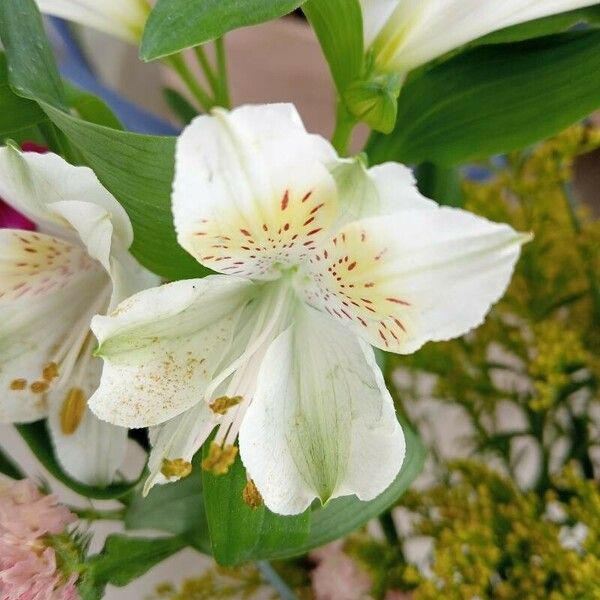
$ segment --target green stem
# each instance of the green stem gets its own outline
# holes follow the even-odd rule
[[[216,98],[218,98],[220,86],[219,80],[212,67],[204,50],[203,46],[196,46],[194,49],[195,54],[199,64]]]
[[[195,98],[203,111],[207,112],[213,107],[215,103],[214,101],[201,86],[189,68],[182,55],[178,54],[167,58],[166,61],[175,71]]]
[[[259,561],[255,564],[264,578],[278,593],[282,600],[298,600],[297,596],[293,591],[276,571],[268,561]]]
[[[231,100],[229,88],[227,66],[226,53],[225,49],[224,38],[220,36],[215,43],[215,49],[216,53],[218,78],[220,83],[220,88],[218,96],[220,100],[221,105],[226,108],[231,108]]]
[[[379,521],[386,539],[389,545],[394,546],[400,545],[400,541],[395,524],[391,509],[379,515]]]
[[[332,144],[340,156],[346,156],[348,152],[348,148],[351,138],[352,132],[357,122],[355,118],[349,113],[341,101],[339,101],[337,107],[336,122],[334,132],[332,138]]]
[[[82,520],[92,521],[107,520],[119,521],[124,519],[125,515],[125,511],[123,509],[105,510],[99,510],[92,508],[87,508],[69,507],[70,511],[78,516]]]

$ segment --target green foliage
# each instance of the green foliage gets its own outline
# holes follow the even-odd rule
[[[396,127],[389,136],[374,135],[368,145],[368,153],[373,163],[395,160],[407,163],[431,162],[444,165],[453,165],[473,159],[514,150],[533,143],[554,134],[586,116],[600,105],[600,31],[591,30],[550,36],[526,42],[477,47],[439,64],[413,73],[406,82],[400,95]],[[543,98],[543,111],[539,106]]]
[[[19,468],[9,456],[0,448],[0,473],[5,475],[14,479],[20,479],[24,478],[24,475]]]
[[[262,0],[197,0],[193,2],[186,0],[158,0],[146,24],[139,53],[143,60],[152,60],[176,53],[183,49],[201,44],[218,38],[231,30],[268,21],[289,13],[301,4],[301,0],[270,0],[266,3]]]
[[[97,499],[110,499],[123,497],[131,491],[136,485],[137,481],[117,483],[112,484],[104,488],[85,485],[71,478],[65,473],[55,457],[51,441],[44,420],[28,424],[15,425],[18,432],[39,461],[54,477],[82,496]]]

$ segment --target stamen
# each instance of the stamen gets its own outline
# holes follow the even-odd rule
[[[49,382],[56,378],[59,374],[58,365],[54,362],[49,362],[44,368],[42,373],[45,381]]]
[[[79,388],[72,388],[68,393],[63,403],[60,416],[61,429],[64,435],[71,435],[76,431],[82,420],[86,409],[86,399],[83,391]]]
[[[10,389],[14,391],[21,391],[26,389],[27,385],[27,380],[25,379],[14,379],[10,384]]]
[[[173,460],[167,459],[163,459],[161,468],[161,472],[166,478],[170,479],[174,477],[183,478],[188,477],[192,471],[192,464],[182,458],[178,458]]]
[[[47,391],[49,387],[49,386],[48,382],[44,381],[36,381],[32,383],[30,387],[31,391],[35,394],[41,394]]]
[[[217,443],[213,441],[210,446],[209,454],[202,462],[202,467],[203,469],[216,475],[225,475],[234,462],[238,452],[238,447],[231,445],[221,446]]]
[[[242,402],[243,398],[242,396],[235,396],[233,397],[223,396],[214,400],[209,406],[215,414],[224,415],[228,412],[229,409],[237,405]]]
[[[245,503],[251,508],[255,510],[256,509],[263,505],[263,499],[255,484],[252,479],[248,481],[243,491],[242,496]]]

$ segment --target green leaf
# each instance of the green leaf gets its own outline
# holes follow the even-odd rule
[[[246,472],[238,456],[233,466],[226,475],[214,475],[203,470],[204,499],[208,521],[213,554],[218,563],[222,565],[236,565],[247,561],[268,558],[283,551],[288,547],[302,544],[307,538],[309,531],[309,512],[296,516],[282,516],[274,514],[265,507],[251,508],[243,501],[243,492],[247,483]],[[208,442],[204,447],[205,456],[210,444]]]
[[[76,481],[64,472],[55,457],[52,444],[44,420],[31,423],[14,426],[41,464],[57,479],[74,491],[83,496],[95,499],[110,499],[122,497],[128,493],[137,485],[137,481],[130,482],[116,483],[103,488],[85,485]]]
[[[99,98],[72,85],[66,84],[66,91],[68,103],[71,108],[75,110],[77,115],[82,119],[89,122],[119,130],[123,129],[122,124],[106,103]]]
[[[363,46],[363,26],[361,9],[358,0],[308,0],[302,8],[317,36],[324,54],[329,64],[334,81],[339,92],[343,93],[347,86],[360,77],[362,72],[364,51]]]
[[[103,549],[100,554],[92,557],[86,562],[79,585],[81,594],[84,599],[101,598],[106,584],[121,587],[142,576],[150,569],[167,558],[178,552],[186,546],[185,541],[177,537],[165,538],[137,538],[116,534],[108,536]]]
[[[35,102],[20,97],[14,94],[9,86],[6,59],[4,54],[0,52],[0,144],[6,137],[12,137],[15,132],[28,128],[33,127],[42,122],[47,121],[47,117]]]
[[[25,476],[18,466],[14,462],[0,447],[0,473],[1,473],[13,479],[21,479],[25,478]]]
[[[461,177],[458,169],[453,167],[441,167],[432,163],[426,162],[417,166],[415,173],[419,191],[425,196],[434,200],[442,205],[460,207],[463,205],[463,196],[461,186]]]
[[[600,106],[600,31],[592,30],[554,35],[525,42],[474,48],[410,77],[400,94],[398,118],[394,131],[388,136],[374,135],[367,146],[371,162],[376,163],[392,160],[408,163],[432,162],[446,166],[523,147],[550,136],[588,115]]]
[[[140,262],[155,273],[172,280],[204,276],[209,272],[177,244],[171,209],[171,186],[174,173],[175,138],[143,135],[116,130],[79,120],[44,104],[44,109],[55,124],[81,153],[103,184],[125,208],[132,222],[135,236],[132,252]]]
[[[586,23],[592,27],[600,27],[600,6],[591,6],[530,21],[493,32],[474,41],[471,45],[475,45],[516,42],[566,31],[574,26]]]
[[[200,470],[200,466],[195,464],[194,470],[190,476],[177,482],[155,486],[145,499],[141,494],[134,494],[125,516],[125,525],[128,530],[149,529],[167,532],[176,535],[185,540],[191,546],[208,555],[211,550],[206,513],[204,508]],[[201,453],[198,453],[198,459],[201,459]]]
[[[276,19],[292,11],[302,4],[302,0],[158,0],[146,23],[140,50],[140,57],[147,61],[163,57],[220,37],[231,30]]]
[[[196,109],[181,93],[174,89],[170,88],[164,88],[163,93],[165,100],[175,115],[180,119],[182,123],[187,124],[191,122],[199,113]]]
[[[18,95],[44,102],[63,110],[67,110],[67,99],[50,44],[45,34],[42,19],[35,0],[0,0],[0,38],[6,50],[11,84]]]

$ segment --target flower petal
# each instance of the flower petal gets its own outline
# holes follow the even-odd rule
[[[58,238],[35,232],[14,230],[0,230],[0,422],[28,422],[46,415],[47,409],[45,394],[56,381],[57,375],[68,377],[68,373],[43,374],[50,363],[58,362],[72,350],[76,354],[88,331],[91,318],[100,308],[99,302],[108,302],[107,288],[110,279],[100,265],[90,259],[81,248]]]
[[[165,474],[165,460],[172,464],[191,465],[194,455],[206,440],[217,423],[217,418],[205,402],[198,402],[197,404],[180,415],[159,426],[150,429],[151,450],[148,463],[149,475],[144,486],[144,495],[146,495],[154,485],[176,481],[187,474],[174,472]]]
[[[411,0],[407,2],[403,0],[389,16],[386,25],[382,28],[374,42],[377,64],[381,69],[408,71],[484,35],[503,28],[539,18],[597,4],[597,0],[504,0],[500,2],[483,2],[479,0]],[[380,23],[384,5],[387,13],[389,7],[385,0],[362,3],[366,22]]]
[[[176,170],[173,193],[173,210],[179,243],[203,264],[222,273],[268,279],[278,276],[278,267],[294,264],[311,250],[335,218],[337,207],[337,195],[334,181],[325,165],[335,161],[335,153],[323,139],[306,132],[293,105],[275,105],[245,106],[229,112],[217,108],[210,116],[197,117],[178,139],[176,154]]]
[[[135,44],[139,42],[150,8],[147,0],[104,0],[100,3],[96,0],[37,0],[38,6],[42,12],[88,26]]]
[[[65,230],[80,234],[81,241],[86,244],[90,229],[88,224],[87,215],[79,215],[84,203],[101,208],[113,225],[115,237],[119,238],[123,247],[128,248],[133,240],[132,228],[126,212],[114,198],[100,183],[92,170],[86,167],[75,167],[53,153],[39,154],[29,152],[23,153],[11,146],[0,148],[0,196],[10,205],[38,225],[38,229],[45,233],[56,234],[64,238],[66,234]],[[70,211],[68,207],[71,202],[75,203]],[[102,258],[90,252],[97,260]]]
[[[318,497],[324,502],[335,497],[354,494],[364,501],[374,498],[386,489],[397,474],[403,462],[405,450],[404,436],[395,415],[392,401],[376,363],[372,349],[346,329],[325,315],[309,307],[300,310],[295,324],[278,337],[269,348],[260,370],[256,392],[242,424],[239,435],[240,451],[243,462],[269,509],[280,514],[295,514],[303,512]]]
[[[520,246],[529,238],[506,225],[493,223],[462,210],[442,207],[431,209],[407,210],[383,217],[374,217],[349,224],[336,234],[329,244],[311,260],[312,282],[306,289],[306,300],[345,323],[372,344],[386,350],[399,353],[412,353],[428,341],[449,339],[464,334],[481,323],[490,308],[505,292],[520,252]]]
[[[49,394],[49,412],[48,425],[57,458],[65,471],[73,478],[87,485],[106,486],[113,481],[117,471],[124,461],[127,445],[127,429],[119,427],[100,421],[87,407],[87,400],[98,386],[103,362],[99,359],[92,359],[80,389],[62,389]]]
[[[225,352],[230,348],[240,312],[252,297],[254,286],[250,281],[229,277],[211,276],[203,279],[180,281],[140,292],[119,305],[110,316],[93,318],[92,328],[101,344],[97,352],[105,361],[100,387],[90,400],[90,407],[99,418],[115,424],[133,428],[157,425],[182,413],[201,400],[205,387],[211,379]]]

